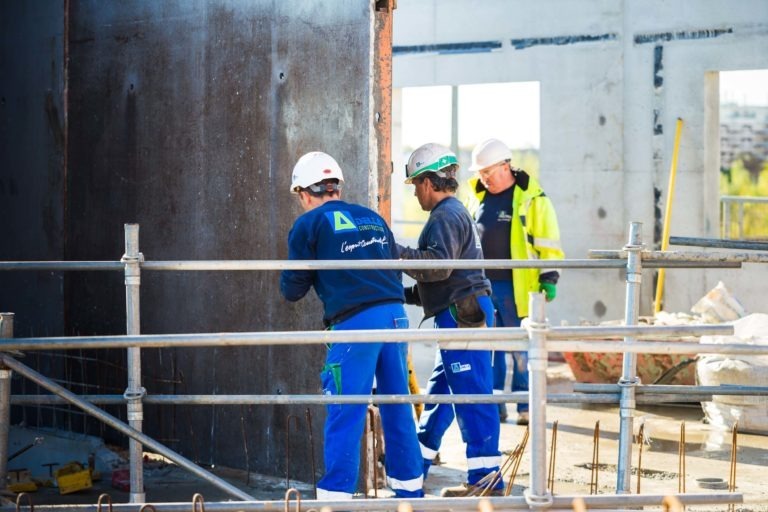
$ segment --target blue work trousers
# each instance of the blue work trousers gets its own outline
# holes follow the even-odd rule
[[[426,404],[419,420],[418,435],[424,461],[424,474],[426,478],[433,459],[437,454],[444,434],[456,416],[466,450],[468,476],[467,483],[474,484],[490,473],[498,470],[500,461],[499,442],[500,428],[496,404],[434,404]],[[439,350],[436,355],[435,365],[427,386],[426,394],[492,394],[491,352],[470,350]],[[435,316],[435,328],[458,328],[450,309],[446,309]],[[489,327],[493,325],[493,306],[489,296],[483,295],[477,298],[486,314],[486,322]],[[495,488],[504,487],[501,478]]]
[[[492,280],[492,299],[496,312],[496,327],[519,327],[522,321],[518,316],[514,298],[513,284],[511,280]],[[513,370],[511,386],[512,392],[529,390],[528,355],[525,351],[510,352],[513,363]],[[493,358],[493,389],[503,393],[507,371],[506,351],[495,351]],[[526,412],[530,409],[528,403],[517,402],[517,413]]]
[[[325,366],[321,374],[323,393],[327,395],[365,395],[371,393],[375,375],[378,394],[408,394],[407,343],[337,343],[329,348]],[[324,455],[325,474],[318,483],[318,493],[337,497],[350,496],[356,491],[360,464],[361,439],[367,414],[367,404],[329,404],[327,408]],[[383,404],[379,406],[386,449],[385,466],[388,483],[396,496],[410,498],[423,496],[423,469],[411,404]],[[333,326],[332,330],[384,329],[408,328],[408,319],[401,303],[373,306]]]

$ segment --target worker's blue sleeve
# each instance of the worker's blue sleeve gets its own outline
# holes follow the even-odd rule
[[[305,270],[285,270],[281,272],[280,283],[280,291],[284,298],[289,301],[297,301],[305,296],[313,284],[315,277],[315,271]],[[308,224],[304,222],[297,222],[291,230],[288,237],[289,260],[316,260],[314,235],[308,229]]]

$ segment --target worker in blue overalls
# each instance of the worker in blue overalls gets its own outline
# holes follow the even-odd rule
[[[288,236],[288,257],[292,260],[348,260],[397,259],[397,249],[392,232],[382,217],[366,207],[341,201],[341,191],[344,181],[341,168],[329,154],[312,152],[301,157],[293,169],[291,192],[296,194],[305,213],[297,218]],[[299,301],[313,286],[324,306],[324,322],[329,330],[392,329],[408,328],[408,320],[403,305],[404,297],[400,270],[286,270],[281,273],[280,286],[282,295],[289,301]],[[409,394],[406,343],[377,343],[335,343],[330,345],[321,375],[323,393],[327,395],[362,395],[371,393],[375,375],[378,394]],[[366,404],[329,404],[327,408],[324,451],[325,473],[317,485],[317,500],[335,500],[351,498],[357,489],[360,460],[360,448],[367,408]],[[388,484],[397,497],[414,498],[423,496],[423,470],[411,404],[381,404],[380,411],[386,449],[385,466]]]
[[[399,246],[401,259],[483,259],[480,239],[474,222],[464,205],[456,198],[458,162],[454,153],[440,144],[428,143],[413,151],[406,167],[406,183],[414,184],[414,192],[423,210],[431,213],[420,235],[417,248]],[[449,497],[481,493],[502,495],[505,487],[498,473],[500,461],[499,442],[500,427],[496,404],[434,404],[426,404],[419,420],[418,433],[426,475],[440,446],[443,435],[456,416],[465,443],[468,468],[467,482],[461,486],[444,488],[440,496]],[[482,270],[436,268],[425,270],[405,270],[418,283],[406,291],[406,303],[422,305],[426,319],[434,316],[436,328],[478,327],[493,327],[494,310],[490,295],[491,287]],[[426,394],[493,394],[491,352],[471,350],[439,350]],[[480,481],[484,483],[491,477],[489,488],[478,489]]]

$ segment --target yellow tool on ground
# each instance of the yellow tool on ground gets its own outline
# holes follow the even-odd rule
[[[67,494],[92,487],[91,468],[85,468],[80,462],[71,462],[56,470],[54,474],[61,495]]]
[[[412,359],[410,350],[407,355],[408,380],[410,395],[416,395],[420,394],[420,388],[418,382],[417,377],[414,370]],[[413,403],[417,420],[419,418],[423,410],[424,405],[421,403]]]

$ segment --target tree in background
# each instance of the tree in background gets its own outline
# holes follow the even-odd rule
[[[720,182],[720,195],[768,197],[768,162],[751,153],[743,153],[738,159],[734,161],[730,169],[721,169]],[[743,225],[742,238],[768,240],[768,204],[745,204]],[[738,205],[731,205],[730,218],[730,226],[725,226],[725,233],[738,233]]]

